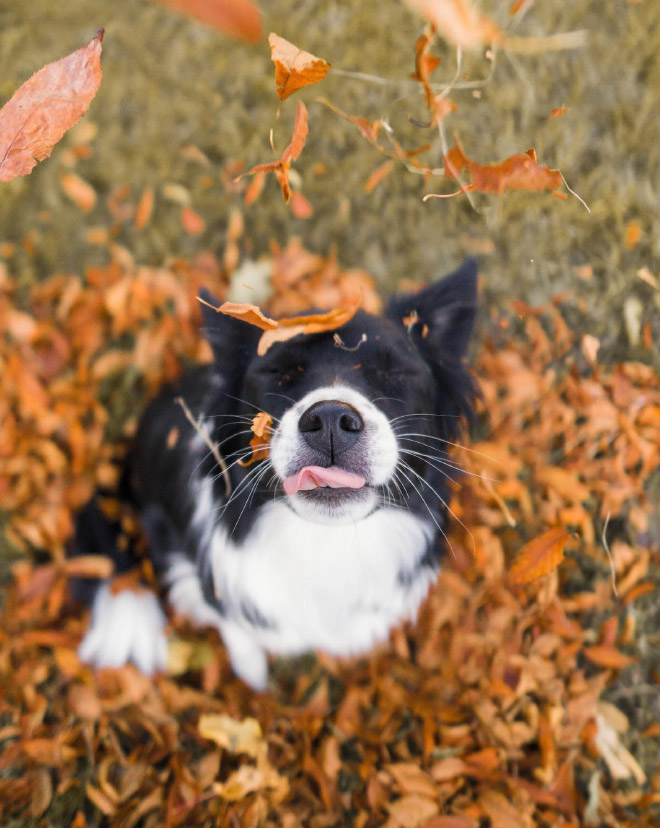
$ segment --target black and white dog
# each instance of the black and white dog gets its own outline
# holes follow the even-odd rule
[[[176,611],[220,631],[235,673],[256,689],[266,687],[267,653],[294,654],[318,648],[340,656],[360,653],[386,638],[393,624],[415,615],[439,569],[451,480],[457,468],[445,452],[456,440],[461,417],[470,414],[475,387],[463,363],[476,312],[476,262],[468,259],[460,269],[419,293],[394,297],[381,318],[360,311],[338,331],[302,336],[273,345],[264,357],[255,353],[260,330],[205,307],[205,334],[213,349],[215,362],[185,373],[176,387],[167,388],[152,402],[141,419],[131,459],[129,482],[147,535],[153,565]],[[113,593],[104,583],[94,597],[91,626],[79,649],[82,658],[99,666],[117,666],[133,660],[146,674],[164,668],[166,659],[165,618],[155,595],[148,591]],[[125,564],[93,503],[78,517],[77,550],[112,553],[120,570]],[[252,417],[263,410],[273,417],[269,456],[247,467]],[[226,460],[231,495],[214,453],[186,417],[176,398],[181,396]]]

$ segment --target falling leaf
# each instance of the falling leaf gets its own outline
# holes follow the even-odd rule
[[[642,267],[637,271],[637,275],[640,279],[648,284],[655,289],[659,290],[658,280],[656,278],[651,272],[648,267]]]
[[[253,419],[251,429],[254,435],[249,444],[252,449],[252,455],[247,461],[239,459],[238,464],[245,467],[249,466],[258,461],[267,458],[269,453],[269,446],[272,430],[273,418],[268,414],[264,412],[259,412]]]
[[[216,29],[229,36],[252,43],[258,43],[262,37],[261,17],[258,8],[249,0],[159,0],[164,5],[184,15],[194,18]]]
[[[138,230],[143,229],[149,222],[152,214],[154,202],[154,191],[150,188],[145,188],[138,204],[135,215],[135,225]]]
[[[265,331],[275,329],[279,323],[276,320],[266,317],[258,307],[252,304],[244,303],[225,302],[220,307],[214,307],[199,297],[198,300],[203,304],[214,309],[216,311],[256,326]]]
[[[309,85],[317,83],[324,79],[331,65],[324,60],[300,49],[288,41],[272,32],[267,39],[271,49],[271,58],[275,65],[275,78],[277,86],[277,94],[280,100],[284,100],[299,89]]]
[[[386,151],[377,141],[378,136],[383,126],[383,121],[377,120],[372,122],[360,117],[349,115],[341,110],[325,98],[319,98],[318,100],[338,115],[356,126],[364,137],[381,152],[386,153]]]
[[[77,122],[87,110],[100,85],[102,77],[100,58],[102,48],[103,28],[87,45],[56,62],[46,65],[21,86],[0,111],[0,182],[29,174],[36,164],[50,155],[54,146],[66,131]]]
[[[408,5],[427,19],[438,31],[444,37],[455,45],[462,48],[477,48],[485,44],[499,44],[503,42],[503,35],[494,22],[477,12],[468,0],[406,0]]]
[[[306,316],[286,318],[278,320],[276,329],[264,331],[259,341],[257,351],[258,355],[263,356],[273,344],[290,339],[301,334],[314,334],[333,330],[347,323],[355,314],[357,310],[357,305],[346,308],[338,308],[325,313]]]
[[[378,184],[386,178],[394,168],[395,164],[395,160],[389,160],[381,164],[372,172],[364,186],[365,192],[370,192],[375,189]]]
[[[559,170],[553,170],[538,164],[534,149],[529,149],[524,153],[514,155],[497,164],[483,165],[468,159],[458,141],[448,152],[444,159],[444,174],[447,179],[456,180],[465,167],[473,179],[468,189],[475,191],[500,194],[512,189],[535,191],[555,190],[563,184],[562,176]]]
[[[559,108],[554,108],[552,109],[550,114],[550,118],[554,118],[559,117],[569,111],[566,107],[561,107]]]
[[[196,212],[188,206],[183,206],[181,213],[181,219],[184,230],[190,235],[198,235],[204,232],[206,225],[204,219]]]
[[[419,37],[415,45],[415,54],[416,54],[414,79],[418,80],[423,86],[426,106],[432,117],[429,126],[434,126],[443,121],[448,114],[457,110],[457,105],[443,94],[436,94],[430,86],[430,75],[440,62],[440,58],[430,54],[429,49],[433,39],[434,31],[430,26],[425,33]]]
[[[214,742],[230,752],[236,754],[243,753],[256,758],[259,754],[264,744],[263,736],[260,724],[256,719],[249,717],[239,721],[226,714],[203,714],[200,718],[198,724],[198,730],[201,736]]]
[[[237,181],[245,175],[256,175],[269,172],[274,172],[281,187],[284,200],[288,203],[291,193],[288,178],[288,172],[292,162],[298,158],[305,144],[308,132],[307,117],[307,111],[305,106],[301,101],[297,101],[296,114],[292,138],[282,154],[281,158],[275,161],[254,166],[246,173],[238,177]]]
[[[521,550],[516,560],[509,571],[509,582],[516,585],[528,583],[547,574],[557,568],[563,559],[564,547],[570,536],[569,532],[562,527],[556,527],[527,543]]]
[[[73,173],[65,172],[60,175],[60,181],[62,188],[68,197],[75,202],[80,209],[84,212],[89,212],[94,206],[96,202],[96,194],[93,188],[81,178]]]
[[[625,243],[628,250],[634,249],[638,244],[641,238],[642,232],[641,224],[637,221],[629,221],[626,226],[626,232]]]
[[[306,219],[312,216],[313,212],[313,208],[309,201],[297,190],[292,192],[290,202],[291,211],[295,218]]]

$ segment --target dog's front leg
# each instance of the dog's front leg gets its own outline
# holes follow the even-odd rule
[[[262,691],[266,689],[268,673],[268,665],[266,652],[249,633],[230,621],[224,620],[219,625],[223,641],[228,651],[233,672],[255,690]]]

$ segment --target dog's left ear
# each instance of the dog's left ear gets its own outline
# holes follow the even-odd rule
[[[477,264],[475,258],[468,258],[457,270],[415,294],[396,295],[390,300],[385,315],[396,323],[409,326],[411,334],[420,350],[444,362],[460,362],[466,353],[475,320],[477,308]]]

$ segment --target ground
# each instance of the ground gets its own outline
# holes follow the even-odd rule
[[[92,825],[179,824],[414,825],[451,816],[463,822],[429,822],[437,828],[519,824],[654,825],[658,798],[660,481],[657,470],[660,344],[660,239],[657,171],[660,164],[660,7],[650,0],[530,5],[515,33],[536,35],[585,29],[584,49],[527,55],[498,53],[490,83],[452,92],[459,109],[445,121],[472,159],[492,163],[534,146],[541,163],[560,168],[577,199],[525,192],[421,202],[425,192],[452,192],[456,184],[396,169],[369,193],[363,187],[383,158],[351,125],[317,101],[321,95],[352,116],[387,120],[406,149],[432,141],[427,163],[442,165],[437,135],[406,120],[424,121],[423,98],[410,78],[421,23],[403,3],[313,2],[263,1],[264,26],[333,64],[325,82],[296,94],[308,106],[310,133],[291,180],[314,208],[309,219],[294,218],[273,178],[250,207],[235,174],[270,158],[269,129],[280,153],[292,133],[294,98],[278,106],[268,46],[238,43],[152,3],[75,0],[0,5],[0,99],[4,102],[35,69],[83,45],[104,25],[103,84],[86,117],[33,173],[0,188],[0,302],[4,435],[0,437],[1,474],[12,481],[0,519],[0,571],[29,553],[40,563],[58,557],[71,509],[100,477],[109,480],[121,438],[147,394],[183,360],[202,357],[194,295],[202,283],[225,295],[237,263],[274,256],[282,309],[291,298],[283,286],[303,259],[301,293],[345,298],[355,268],[369,272],[382,296],[402,285],[433,280],[473,253],[480,259],[482,308],[473,359],[485,396],[471,439],[491,460],[464,459],[469,470],[494,476],[495,483],[465,483],[454,507],[476,542],[454,527],[454,556],[417,624],[395,635],[390,648],[349,666],[327,661],[278,668],[273,695],[256,697],[232,679],[217,640],[174,626],[182,661],[170,676],[148,685],[132,672],[94,678],[72,655],[84,621],[61,604],[63,574],[22,564],[0,631],[0,776],[3,825]],[[559,571],[518,590],[504,576],[521,546],[559,523],[575,533]],[[203,710],[259,722],[254,754],[213,747],[199,735],[198,716]],[[72,171],[91,186],[97,199],[88,212],[65,193],[61,174]],[[492,64],[481,53],[464,57],[467,81],[488,77]],[[149,189],[156,199],[150,220],[138,228],[135,208]],[[438,83],[454,76],[455,52],[442,46]],[[481,4],[504,27],[510,16],[502,3]],[[186,207],[204,220],[201,233],[181,219]],[[357,278],[370,298],[372,283]]]

